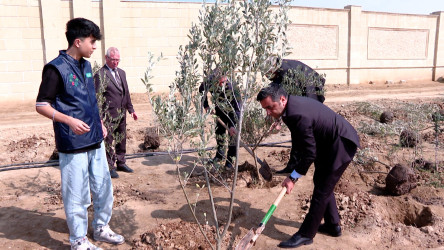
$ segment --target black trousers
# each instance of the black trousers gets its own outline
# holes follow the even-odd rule
[[[224,126],[218,122],[216,122],[215,130],[217,146],[216,158],[220,159],[224,159],[225,157],[225,145],[227,140],[229,142],[228,143],[227,161],[231,161],[229,162],[234,163],[231,158],[236,156],[236,147],[233,142],[233,138],[226,132],[228,132]],[[234,121],[230,121],[230,118],[221,111],[217,109],[216,110],[216,115],[229,127],[230,122],[236,122]]]
[[[106,152],[108,164],[110,169],[116,169],[117,166],[121,166],[125,165],[126,161],[125,157],[126,151],[126,112],[119,124],[114,131],[108,131],[108,135],[105,139],[106,146],[107,148]],[[114,136],[117,132],[121,137],[122,135],[122,140],[113,147],[112,148],[112,144],[114,140]]]
[[[306,216],[298,232],[302,237],[314,238],[314,237],[323,218],[326,224],[340,224],[340,219],[334,194],[334,188],[337,183],[356,153],[357,147],[354,143],[346,139],[339,138],[336,145],[339,146],[338,152],[338,157],[343,157],[349,160],[337,166],[320,166],[315,164],[315,170],[313,180],[314,184],[314,188],[311,202],[308,214]]]

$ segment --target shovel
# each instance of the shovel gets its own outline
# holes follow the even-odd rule
[[[286,187],[283,187],[279,195],[269,209],[265,216],[262,220],[257,229],[253,228],[245,235],[237,245],[234,250],[247,250],[251,248],[255,243],[257,239],[265,228],[265,226],[268,221],[278,205],[286,193],[287,189]]]
[[[247,152],[251,154],[252,156],[256,158],[257,162],[259,163],[261,167],[260,166],[259,172],[264,179],[264,180],[269,181],[273,180],[272,179],[272,174],[273,176],[271,169],[268,164],[265,160],[263,161],[257,157],[247,145],[240,140],[240,145],[247,150]],[[224,126],[227,131],[229,130],[228,126],[218,117],[217,118],[217,122],[218,122],[223,126]]]

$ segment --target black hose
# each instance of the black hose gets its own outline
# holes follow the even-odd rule
[[[12,170],[26,169],[35,168],[40,168],[53,166],[57,166],[59,165],[58,161],[56,162],[45,164],[39,164],[31,165],[27,164],[26,166],[18,167],[2,168],[1,167],[0,172]],[[2,167],[4,167],[3,165]]]
[[[279,144],[291,142],[291,140],[287,140],[285,141],[277,142],[263,143],[258,145],[258,147],[278,147],[291,148],[291,145],[279,145]],[[251,144],[247,145],[251,147],[253,146],[255,146]]]
[[[42,162],[16,163],[5,165],[0,166],[0,172],[12,170],[28,169],[33,168],[40,168],[54,166],[59,166],[59,160],[48,160],[50,161]],[[126,154],[126,159],[132,159],[136,158],[153,156],[164,155],[169,155],[169,153],[165,151],[157,151],[153,152],[138,153],[130,154]],[[278,145],[284,143],[291,142],[291,139],[286,141],[278,142],[264,143],[257,145],[260,147],[290,147],[292,146]],[[184,154],[193,153],[199,151],[196,149],[186,149],[181,152]],[[208,147],[204,149],[207,151],[215,148],[213,147]],[[255,146],[251,144],[247,146]]]
[[[41,162],[19,163],[11,164],[0,166],[0,172],[11,170],[27,169],[34,168],[39,168],[53,166],[58,166],[60,161],[56,160],[49,160],[51,161]],[[153,156],[162,155],[167,155],[170,153],[163,151],[157,151],[155,152],[138,153],[132,154],[127,154],[126,157],[128,159]],[[193,149],[186,149],[182,151],[183,154],[192,153],[197,151],[199,150]],[[209,147],[204,150],[210,150],[214,148],[215,147]]]
[[[37,162],[21,163],[17,163],[11,164],[0,166],[0,168],[4,168],[14,166],[32,165],[40,164],[44,164],[49,163],[58,162],[58,160],[48,160],[50,161],[41,162]]]

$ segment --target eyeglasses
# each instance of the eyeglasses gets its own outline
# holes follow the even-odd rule
[[[108,57],[107,58],[107,59],[113,62],[119,62],[122,60],[119,59],[115,59]]]

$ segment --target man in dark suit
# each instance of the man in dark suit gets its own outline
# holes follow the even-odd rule
[[[228,79],[228,77],[223,74],[216,68],[207,81],[202,83],[199,88],[199,92],[203,94],[203,106],[208,113],[209,107],[207,93],[210,92],[213,98],[213,102],[215,105],[215,114],[226,126],[222,125],[219,121],[216,121],[215,134],[216,134],[217,150],[215,157],[211,161],[216,164],[224,160],[226,169],[233,169],[234,158],[237,152],[233,141],[237,133],[236,126],[240,111],[239,109],[240,99],[239,93],[235,90],[232,83]],[[228,150],[225,158],[225,151],[226,131],[228,127]]]
[[[105,104],[109,106],[107,112],[114,118],[119,116],[119,111],[123,112],[123,116],[115,126],[115,130],[109,132],[105,140],[109,147],[107,154],[107,158],[110,169],[111,178],[118,178],[119,176],[116,170],[130,173],[134,171],[126,165],[125,152],[126,154],[126,111],[128,111],[133,119],[137,121],[137,115],[134,110],[131,100],[125,73],[126,72],[117,67],[120,61],[120,54],[118,49],[114,47],[110,47],[107,51],[105,57],[106,63],[94,76],[96,91],[98,91],[101,83],[101,80],[105,82],[106,88],[103,94],[105,98]],[[115,134],[120,134],[122,137],[121,141],[116,144],[114,149],[112,146]],[[115,162],[117,166],[114,165]]]
[[[282,84],[286,85],[298,93],[297,95],[306,96],[319,101],[323,103],[325,99],[324,94],[323,88],[325,83],[325,78],[307,65],[297,60],[283,59],[281,65],[274,72],[270,74],[269,78],[273,83]]]
[[[279,67],[271,73],[270,72],[268,77],[273,83],[278,84],[282,87],[289,93],[293,95],[304,96],[311,98],[318,101],[322,103],[325,101],[324,92],[323,88],[325,83],[325,78],[307,65],[297,60],[283,59]],[[275,172],[278,174],[287,173],[290,166],[278,171]],[[273,63],[278,64],[277,60]],[[274,58],[271,60],[276,60],[278,58]]]
[[[342,117],[320,102],[306,97],[288,95],[279,84],[273,83],[262,89],[256,97],[268,114],[277,119],[281,117],[283,121],[288,127],[291,133],[292,143],[292,149],[287,167],[292,173],[283,181],[282,186],[287,187],[287,194],[290,194],[298,178],[307,173],[309,167],[314,162],[315,169],[313,178],[314,188],[310,208],[298,232],[288,240],[280,243],[278,247],[291,248],[311,244],[315,235],[318,231],[336,237],[341,235],[340,220],[333,191],[336,184],[353,158],[359,145],[359,138],[354,128]],[[323,218],[325,223],[320,225]]]

